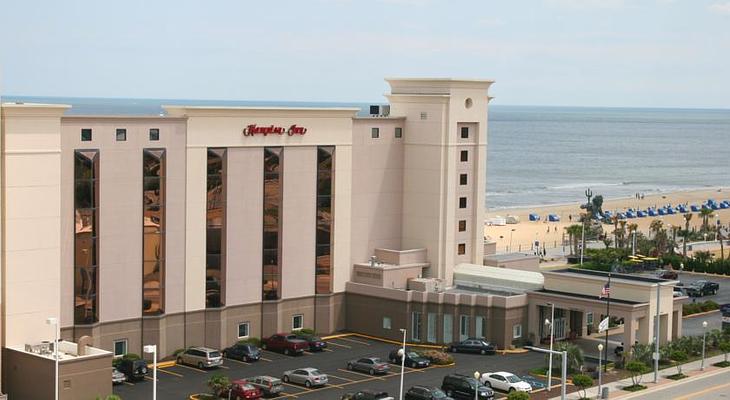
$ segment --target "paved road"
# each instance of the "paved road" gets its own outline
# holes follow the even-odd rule
[[[703,400],[730,399],[730,369],[726,369],[718,374],[704,377],[674,386],[657,390],[647,393],[642,393],[638,398],[645,400],[666,400],[670,399],[675,400]]]
[[[208,391],[205,382],[215,373],[222,373],[234,380],[255,375],[268,375],[280,377],[283,371],[296,368],[309,366],[318,368],[329,376],[330,385],[323,389],[309,389],[293,385],[285,385],[285,394],[278,399],[326,400],[331,399],[339,399],[342,394],[363,389],[374,389],[383,390],[397,397],[398,392],[400,366],[391,365],[391,374],[381,377],[374,377],[346,370],[346,362],[352,359],[367,356],[377,356],[385,359],[394,345],[357,338],[341,338],[328,341],[329,345],[328,351],[317,354],[307,354],[297,357],[289,357],[276,353],[264,352],[265,359],[255,363],[248,364],[226,359],[223,368],[207,371],[185,366],[176,366],[158,371],[158,399],[187,399],[189,394]],[[481,372],[507,371],[525,375],[530,369],[544,365],[543,355],[536,353],[525,354],[485,356],[460,354],[455,354],[456,366],[443,368],[433,367],[422,370],[405,369],[404,386],[408,388],[417,384],[421,385],[440,386],[444,376],[450,373],[461,373],[471,375],[477,370]],[[148,400],[151,396],[152,385],[150,379],[134,384],[126,384],[115,387],[114,392],[125,400]]]
[[[716,295],[710,295],[697,298],[697,301],[701,301],[712,300],[720,304],[730,303],[730,277],[707,276],[699,274],[685,273],[679,273],[679,279],[686,287],[692,282],[700,280],[707,280],[716,282],[720,285],[720,289]]]

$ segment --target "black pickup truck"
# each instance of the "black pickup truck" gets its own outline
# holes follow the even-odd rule
[[[693,297],[701,297],[707,295],[712,295],[716,294],[719,290],[719,284],[717,283],[704,280],[700,280],[692,283],[685,287],[685,290],[688,296]]]

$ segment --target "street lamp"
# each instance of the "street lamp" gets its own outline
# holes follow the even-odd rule
[[[598,394],[597,398],[601,398],[602,376],[602,355],[603,349],[604,347],[602,343],[599,343],[597,347],[599,352],[599,356],[598,375]]]
[[[707,321],[703,321],[702,323],[703,331],[703,339],[702,356],[701,367],[701,371],[704,371],[705,359],[706,338],[706,330],[708,325]]]
[[[479,379],[481,376],[480,372],[479,371],[475,371],[474,374],[473,374],[476,381],[475,386],[475,394],[474,399],[477,400],[478,400],[479,390]]]
[[[58,320],[54,317],[49,317],[46,321],[47,324],[53,326],[54,330],[54,362],[55,366],[54,379],[54,399],[57,400],[59,399],[59,392],[58,388],[59,384],[59,352],[58,354],[59,337]]]
[[[512,237],[513,233],[515,230],[515,228],[512,228],[510,231],[510,236],[508,249],[508,253],[511,253]]]
[[[145,353],[151,353],[153,358],[153,395],[152,399],[155,400],[157,399],[157,345],[145,345],[143,349]]]
[[[545,319],[545,326],[549,325],[550,329],[550,350],[551,352],[549,356],[549,365],[548,376],[547,391],[551,391],[552,371],[552,356],[554,337],[554,316],[555,308],[554,303],[548,303],[551,307],[551,316],[550,320]]]
[[[400,391],[399,400],[403,400],[403,396],[404,374],[404,369],[406,349],[406,329],[399,329],[403,334],[402,348],[398,350],[398,355],[400,356],[401,360],[400,386]]]

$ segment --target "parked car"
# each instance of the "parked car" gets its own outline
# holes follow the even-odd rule
[[[294,370],[285,371],[282,376],[283,383],[294,383],[303,385],[308,388],[315,386],[325,386],[328,382],[328,377],[317,369],[315,368],[308,367]]]
[[[386,374],[389,372],[390,368],[388,364],[375,357],[368,357],[362,358],[356,360],[352,360],[347,363],[347,369],[350,370],[363,372],[368,373],[371,375],[380,374]]]
[[[491,389],[472,377],[460,374],[451,374],[444,377],[441,388],[448,396],[454,399],[469,400],[475,399],[475,393],[478,399],[489,400],[494,400],[494,393]]]
[[[319,337],[312,335],[299,333],[295,335],[296,339],[303,340],[308,344],[310,352],[314,352],[321,351],[327,347],[327,343],[325,342]]]
[[[657,277],[663,279],[672,280],[676,280],[678,279],[678,275],[677,271],[673,270],[659,270],[657,273]]]
[[[730,314],[730,303],[728,303],[720,305],[720,310],[723,315]]]
[[[216,367],[223,365],[223,359],[220,351],[214,349],[203,347],[191,347],[178,355],[176,360],[178,364],[183,364],[192,365],[202,369]]]
[[[422,386],[418,385],[410,388],[405,394],[404,399],[407,400],[453,400],[452,398],[447,396],[441,389],[434,387]]]
[[[263,396],[263,392],[258,388],[252,385],[245,380],[236,380],[231,382],[230,397],[227,392],[222,394],[229,397],[226,398],[237,400],[241,400],[258,399]]]
[[[253,376],[255,377],[246,378],[246,382],[262,391],[264,396],[269,397],[275,397],[279,395],[283,390],[282,382],[279,378],[268,376]]]
[[[513,374],[506,372],[495,372],[482,374],[480,380],[483,384],[492,388],[506,392],[520,391],[525,392],[531,392],[532,388],[530,384],[524,381],[519,377]]]
[[[228,358],[235,359],[247,362],[257,361],[260,359],[261,355],[260,349],[256,345],[242,343],[238,343],[223,350],[222,353],[223,357]]]
[[[394,397],[390,396],[387,392],[367,390],[362,391],[354,392],[344,394],[340,399],[343,400],[394,400]]]
[[[146,361],[140,359],[134,360],[126,359],[122,359],[117,366],[117,370],[127,376],[127,380],[133,381],[142,380],[148,371],[147,365]]]
[[[113,368],[112,375],[112,383],[115,384],[119,384],[124,383],[127,379],[126,375],[120,371],[116,368]]]
[[[547,383],[544,381],[540,379],[530,375],[524,375],[520,376],[520,378],[531,386],[533,391],[541,389],[545,389],[547,387]]]
[[[410,368],[424,368],[430,366],[430,360],[424,357],[421,357],[417,352],[411,351],[406,348],[404,364]],[[401,358],[398,353],[401,348],[397,348],[392,350],[389,354],[389,362],[400,365],[401,363]]]
[[[716,294],[719,289],[719,284],[717,283],[704,280],[699,280],[688,285],[685,289],[688,296],[695,297],[699,297],[707,295],[712,295]]]
[[[286,355],[296,355],[303,354],[304,351],[309,348],[309,344],[306,341],[296,338],[297,335],[280,333],[281,334],[275,334],[262,340],[261,349],[281,352]]]
[[[447,349],[451,352],[455,352],[476,353],[483,354],[495,354],[497,348],[492,344],[483,339],[479,338],[469,338],[459,342],[455,342],[451,344]]]

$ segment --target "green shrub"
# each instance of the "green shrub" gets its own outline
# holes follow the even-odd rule
[[[640,386],[642,375],[649,371],[648,365],[643,362],[638,360],[632,360],[627,363],[625,368],[630,374],[632,382],[632,386]]]
[[[296,334],[315,335],[315,333],[314,329],[308,328],[301,328],[303,329],[296,330],[292,330],[291,333]]]
[[[425,358],[429,359],[432,364],[437,365],[449,365],[454,362],[454,358],[449,354],[442,351],[430,349],[430,350],[419,351],[418,354]]]
[[[528,393],[524,392],[517,391],[513,391],[507,396],[507,400],[528,400],[530,399],[530,395]]]
[[[229,391],[231,384],[230,380],[227,376],[217,373],[212,375],[207,382],[207,384],[210,389],[212,394],[219,396]]]
[[[96,397],[96,400],[121,400],[123,399],[119,396],[112,394],[111,395],[107,395],[107,396],[103,398],[99,396]]]
[[[583,374],[577,374],[572,377],[572,381],[574,386],[578,388],[579,392],[583,392],[581,398],[587,398],[586,390],[589,386],[590,388],[593,384],[593,380],[590,376]]]
[[[185,351],[187,350],[185,348],[181,348],[176,350],[175,350],[173,354],[176,357],[180,354],[184,352]]]
[[[679,350],[675,350],[670,353],[669,357],[671,361],[675,362],[677,367],[678,372],[678,376],[682,374],[682,363],[686,362],[688,358],[687,353],[683,351]]]
[[[260,339],[256,337],[250,337],[248,338],[239,340],[238,343],[241,344],[250,344],[259,347],[261,346],[261,339]]]
[[[719,304],[709,299],[708,301],[683,304],[683,315],[690,315],[719,309]]]
[[[728,364],[728,353],[730,353],[730,341],[726,340],[720,342],[718,347],[720,351],[724,352],[724,362]]]

